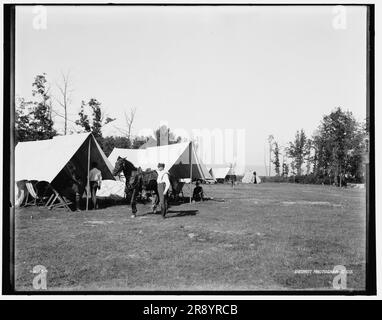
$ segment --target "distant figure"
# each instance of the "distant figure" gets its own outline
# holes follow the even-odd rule
[[[91,166],[92,169],[90,170],[89,174],[90,188],[91,196],[93,204],[93,209],[94,211],[97,207],[97,200],[96,195],[97,189],[101,188],[102,177],[101,172],[97,167],[97,163],[93,162]]]
[[[158,163],[158,167],[157,171],[158,175],[157,180],[157,186],[159,198],[159,202],[162,216],[164,219],[167,212],[168,206],[167,202],[168,192],[170,185],[169,175],[167,171],[164,170],[166,164],[162,163]],[[156,210],[156,203],[153,208],[154,213]]]
[[[231,175],[230,178],[232,189],[234,186],[235,182],[235,178],[236,176],[235,175]]]
[[[200,185],[200,183],[198,180],[196,183],[196,186],[193,191],[193,201],[204,201],[204,193],[203,189]]]
[[[253,172],[254,178],[254,184],[258,184],[257,183],[256,171]]]

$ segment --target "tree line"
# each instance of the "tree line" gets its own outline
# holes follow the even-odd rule
[[[346,111],[339,107],[329,114],[324,115],[318,127],[309,139],[303,129],[297,131],[293,140],[283,147],[283,152],[280,151],[280,146],[272,135],[268,137],[269,149],[271,153],[270,162],[274,165],[275,176],[265,179],[271,181],[280,181],[326,184],[334,184],[339,186],[343,186],[348,182],[364,182],[365,177],[364,164],[364,158],[368,151],[368,129],[366,123],[362,123],[358,122],[350,111]]]
[[[132,137],[132,131],[133,123],[135,119],[136,109],[132,109],[125,113],[126,129],[120,128],[121,133],[120,136],[111,136],[103,137],[102,131],[102,127],[115,119],[106,115],[103,110],[102,103],[95,98],[91,98],[87,101],[81,101],[80,111],[75,115],[77,119],[71,120],[68,115],[68,109],[71,103],[71,99],[70,94],[72,91],[70,84],[69,73],[62,75],[62,83],[56,85],[59,93],[58,98],[51,93],[51,87],[47,80],[47,75],[45,73],[35,76],[32,86],[32,93],[33,101],[28,101],[22,97],[16,98],[15,119],[15,142],[32,141],[50,139],[59,134],[54,127],[56,117],[61,117],[64,122],[64,135],[72,133],[91,132],[107,156],[108,156],[115,147],[122,148],[130,148],[137,149],[143,145],[149,138],[144,136],[140,137]],[[154,134],[158,143],[166,136],[168,144],[180,142],[181,137],[175,137],[168,127],[163,126],[155,130]],[[75,129],[70,130],[67,122],[71,122]]]

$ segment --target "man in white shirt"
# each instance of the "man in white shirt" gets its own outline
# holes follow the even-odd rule
[[[168,195],[167,194],[170,187],[170,183],[168,171],[164,170],[165,165],[163,163],[159,163],[157,171],[158,175],[157,181],[159,198],[159,202],[162,216],[164,219],[167,212],[168,207],[167,200]],[[155,210],[155,206],[154,206],[154,212]]]
[[[91,168],[92,168],[89,173],[90,188],[92,201],[93,203],[93,210],[95,210],[97,205],[97,200],[96,195],[97,189],[101,189],[102,176],[101,172],[97,167],[97,163],[93,161]]]

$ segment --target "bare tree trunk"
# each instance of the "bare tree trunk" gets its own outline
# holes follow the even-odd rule
[[[129,115],[125,113],[125,116],[127,128],[127,137],[131,144],[131,141],[130,141],[133,124],[135,117],[136,112],[136,108],[132,108],[130,111]]]
[[[64,135],[68,134],[67,133],[67,106],[65,103],[64,114]]]
[[[69,72],[68,70],[67,74],[62,73],[62,85],[61,85],[56,84],[60,92],[61,97],[60,99],[56,99],[57,101],[63,109],[64,115],[60,115],[64,118],[64,133],[66,136],[67,132],[68,112],[68,108],[71,102],[70,95],[71,89],[70,91],[69,85],[70,83]]]
[[[274,139],[273,135],[269,135],[268,137],[269,149],[269,167],[268,176],[272,175],[271,174],[271,161],[272,147],[272,143]]]

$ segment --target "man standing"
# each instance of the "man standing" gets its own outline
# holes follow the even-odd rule
[[[165,166],[164,163],[160,163],[159,162],[157,171],[158,175],[157,182],[159,198],[159,202],[162,216],[164,219],[167,212],[168,207],[167,200],[167,193],[169,189],[170,185],[169,175],[167,171],[164,170]],[[154,207],[154,211],[155,213],[156,206],[155,204]]]
[[[81,188],[83,193],[82,185],[83,187],[83,184],[80,179],[75,172],[73,172],[71,177],[72,181],[72,191],[74,192],[75,196],[75,211],[81,211],[80,208]]]
[[[75,165],[71,162],[69,162],[66,167],[66,169],[70,176],[70,188],[66,189],[68,193],[74,202],[74,210],[77,211],[81,211],[80,208],[80,204],[81,194],[83,193],[85,185],[81,178],[77,173],[77,170]]]
[[[89,176],[90,186],[91,196],[93,204],[93,210],[95,210],[97,206],[97,200],[96,195],[97,189],[101,188],[102,177],[101,172],[97,167],[97,163],[96,162],[92,162],[91,171],[90,169]]]
[[[256,171],[253,172],[254,180],[254,184],[258,184],[257,183]]]

